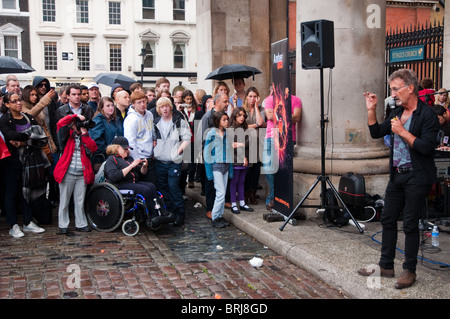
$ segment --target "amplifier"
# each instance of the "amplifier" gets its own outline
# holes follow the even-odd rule
[[[446,178],[450,177],[450,158],[436,157],[434,159],[435,164],[437,168],[437,176],[439,177]]]

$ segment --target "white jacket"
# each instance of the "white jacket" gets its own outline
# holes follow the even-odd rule
[[[144,116],[135,111],[133,107],[130,107],[127,115],[124,121],[124,137],[128,140],[130,147],[134,149],[130,151],[130,156],[135,159],[146,158],[153,156],[153,137],[152,133],[153,129],[153,117],[152,113],[146,110]]]

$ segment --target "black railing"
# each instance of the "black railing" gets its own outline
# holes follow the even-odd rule
[[[385,95],[389,96],[389,90],[387,80],[390,74],[399,69],[406,68],[414,70],[419,78],[419,81],[425,78],[431,78],[434,83],[434,89],[437,90],[448,84],[442,83],[443,67],[443,48],[444,26],[435,22],[433,26],[428,24],[415,27],[405,27],[401,30],[398,29],[387,32],[386,39],[386,88]],[[419,47],[420,50],[424,49],[419,55],[409,61],[407,57],[399,61],[391,60],[391,51],[394,49],[401,52],[402,48],[406,50],[412,47]]]

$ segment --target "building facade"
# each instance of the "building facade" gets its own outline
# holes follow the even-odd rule
[[[0,56],[10,56],[18,58],[31,65],[30,33],[30,26],[29,22],[30,16],[28,4],[28,0],[2,0],[0,3]],[[29,79],[31,75],[18,75],[18,79]]]
[[[196,0],[107,0],[103,1],[85,0],[38,0],[29,2],[31,37],[30,41],[32,66],[36,69],[35,75],[45,75],[56,88],[73,83],[85,84],[93,81],[94,77],[100,73],[119,73],[143,82],[145,87],[153,87],[158,77],[167,77],[171,82],[171,88],[180,85],[190,89],[196,88]],[[109,93],[109,88],[101,86],[102,92]]]

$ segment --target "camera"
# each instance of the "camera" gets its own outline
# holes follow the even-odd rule
[[[95,122],[93,120],[89,120],[81,121],[77,116],[75,123],[77,130],[80,130],[80,128],[91,129],[95,126]]]

